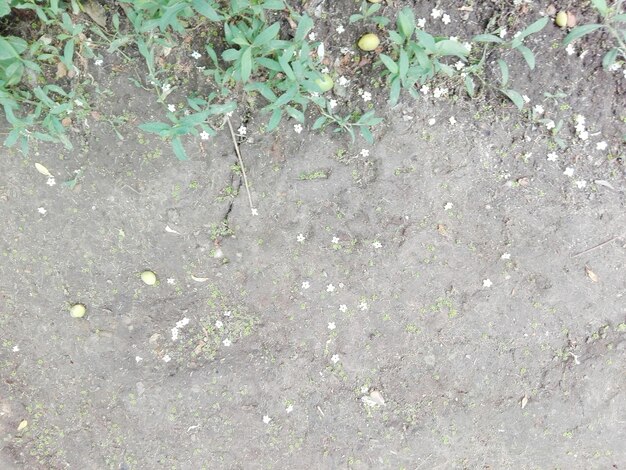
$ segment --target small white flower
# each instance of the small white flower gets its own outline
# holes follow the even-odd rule
[[[436,119],[435,118],[431,118],[428,120],[428,124],[431,126],[435,125],[436,121]]]
[[[454,65],[457,70],[458,71],[462,70],[465,66],[465,64],[464,62],[459,60]]]
[[[227,347],[231,346],[232,343],[230,339],[227,338],[222,341],[224,342],[222,342],[225,347]]]
[[[51,187],[57,184],[54,177],[49,177],[46,183],[48,185]]]
[[[360,151],[360,155],[364,157],[368,157],[370,155],[370,151],[367,149],[363,149]]]
[[[175,283],[175,279],[173,278],[167,278],[167,284],[174,285]]]
[[[338,34],[342,34],[345,30],[344,26],[343,25],[339,25],[336,29],[336,31]]]
[[[162,92],[168,94],[170,91],[171,93],[171,85],[169,83],[165,83],[162,87]]]
[[[18,345],[15,345],[12,349],[13,352],[19,352],[20,350]]]
[[[423,95],[427,95],[429,93],[430,89],[431,88],[427,85],[423,85],[420,89],[420,91]]]
[[[552,120],[547,120],[549,121],[545,123],[546,129],[551,130],[555,128],[555,122]]]
[[[340,243],[340,239],[336,236],[332,238],[331,243],[334,244],[338,244]]]
[[[298,134],[300,134],[301,133],[303,129],[302,125],[299,124],[295,124],[294,127],[294,131]]]
[[[574,168],[568,167],[567,167],[563,173],[565,176],[572,177],[574,173]]]
[[[229,317],[233,314],[232,313],[231,311],[225,311],[224,314],[224,316]]]
[[[436,87],[433,92],[433,96],[436,98],[439,98],[447,94],[448,93],[448,89],[446,88],[442,88]]]
[[[218,329],[221,329],[223,326],[223,322],[219,320],[218,319],[215,323],[215,327]]]
[[[518,38],[520,36],[521,32],[516,32],[513,36],[514,39]]]
[[[177,341],[179,335],[179,331],[178,328],[175,327],[171,329],[172,342],[173,341]]]
[[[449,121],[451,125],[455,125],[457,122],[457,121],[454,116],[451,116],[449,119]]]
[[[167,354],[164,356],[163,356],[162,360],[167,363],[171,361],[171,357]]]
[[[322,68],[320,72],[323,74],[328,74],[330,72],[328,68],[329,67],[326,67]]]
[[[303,281],[302,284],[302,289],[309,289],[310,287],[310,282],[308,281]]]
[[[204,131],[200,133],[200,138],[203,140],[208,140],[210,136],[208,132]]]
[[[136,356],[135,359],[136,363],[138,363],[144,360],[142,359],[144,358],[139,357],[141,356]]]
[[[186,326],[190,322],[189,318],[185,317],[177,322],[176,325],[177,328],[182,328]]]
[[[449,40],[456,42],[458,42],[458,37],[454,36],[450,36]]]
[[[345,286],[343,282],[341,282],[338,284],[339,288],[344,288]]]
[[[463,45],[465,49],[469,52],[471,52],[472,48],[472,44],[468,42],[464,42]]]
[[[303,242],[307,239],[306,238],[301,232],[300,234],[298,234],[297,238],[296,238],[299,243],[305,243]]]
[[[575,116],[575,122],[578,124],[582,124],[583,126],[586,122],[586,118],[582,115],[579,114]]]
[[[329,284],[326,289],[327,291],[327,292],[331,293],[335,291],[335,286],[333,284]]]
[[[173,113],[174,112],[176,111],[176,106],[173,104],[169,104],[168,106],[168,110]]]
[[[316,39],[316,34],[315,32],[311,32],[308,36],[309,40],[311,41],[315,41]]]
[[[339,310],[343,313],[345,313],[347,310],[347,305],[343,304],[342,303],[339,307]]]
[[[368,310],[368,303],[364,301],[362,301],[358,306],[358,307],[361,311],[365,311]]]
[[[329,101],[329,105],[330,109],[334,109],[337,105],[337,100],[333,99],[330,99]]]
[[[272,420],[273,419],[268,416],[269,415],[264,415],[263,418],[263,423],[265,424],[269,424]]]
[[[258,209],[253,207],[252,209],[251,207],[251,212],[252,216],[257,216],[259,215],[258,210]]]
[[[75,99],[74,102],[77,106],[82,107],[84,106],[84,104],[81,100],[77,99]]]
[[[484,280],[483,281],[483,286],[484,288],[488,288],[492,286],[493,284],[491,280],[490,279],[486,279]]]
[[[499,33],[500,38],[504,38],[507,34],[507,32],[506,28],[502,28]]]
[[[504,253],[501,255],[501,259],[503,260],[507,260],[510,259],[511,255],[508,253]]]
[[[371,101],[372,97],[371,93],[366,91],[364,93],[363,91],[362,98],[364,102],[366,102]]]
[[[443,11],[436,8],[433,8],[431,12],[431,17],[434,19],[440,18],[443,14]]]
[[[540,105],[536,105],[533,109],[533,110],[535,113],[540,115],[544,113],[545,110],[544,110],[543,106]]]
[[[382,245],[380,241],[377,240],[373,242],[372,245],[374,248],[378,249],[382,248]]]
[[[247,133],[247,128],[243,125],[241,125],[237,130],[238,134],[241,135],[246,135]]]
[[[572,55],[576,52],[574,47],[573,44],[570,43],[565,49],[568,55]]]
[[[328,325],[328,329],[331,330],[335,330],[336,328],[336,324],[333,322],[329,322]]]
[[[606,150],[608,146],[607,142],[603,141],[596,143],[596,149],[601,151]]]
[[[448,25],[451,21],[451,19],[449,15],[448,14],[444,14],[442,17],[441,21],[446,25]]]
[[[349,85],[350,80],[346,79],[343,75],[338,78],[338,84],[341,86],[346,86],[348,83]]]
[[[335,364],[339,362],[340,360],[340,358],[338,354],[334,354],[331,358],[331,361]]]
[[[453,203],[449,202],[447,202],[444,206],[444,210],[447,211],[452,209],[453,207]]]
[[[614,72],[619,70],[620,69],[622,64],[618,62],[615,62],[608,67],[608,71]]]
[[[524,102],[527,104],[530,102],[530,98],[526,95],[523,95],[522,97]]]
[[[556,153],[552,152],[547,155],[547,160],[552,162],[557,161],[558,157],[558,155]]]
[[[579,138],[584,141],[588,139],[589,135],[588,131],[585,130],[579,133]]]
[[[98,66],[102,66],[103,64],[103,60],[101,59],[96,59],[94,62],[95,65]]]
[[[38,211],[40,214],[44,215],[48,212],[47,211],[45,208],[41,207],[40,207],[39,206]]]
[[[575,182],[576,186],[580,189],[582,189],[586,187],[587,186],[587,182],[584,180],[579,180]]]
[[[286,408],[285,410],[288,414],[292,412],[294,408],[293,404],[289,404]]]
[[[417,24],[418,28],[423,29],[425,27],[426,23],[426,19],[424,18],[420,18],[417,20]]]
[[[196,60],[198,60],[202,56],[199,52],[194,50],[191,54],[191,57]]]

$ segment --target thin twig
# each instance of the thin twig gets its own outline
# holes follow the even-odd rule
[[[599,244],[589,248],[583,251],[571,256],[571,258],[574,258],[590,252],[597,249],[602,247],[620,238],[619,236],[615,236]]]
[[[251,211],[253,215],[257,215],[257,209],[254,207],[250,191],[247,177],[239,147],[233,127],[229,117],[226,117],[226,121],[228,125],[239,162],[241,169],[245,187],[247,194]]]

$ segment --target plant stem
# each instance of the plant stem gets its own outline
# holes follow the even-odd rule
[[[254,207],[249,188],[248,180],[239,147],[233,127],[229,117],[227,116],[225,119],[228,125],[233,142],[239,162],[241,169],[245,187],[251,211],[253,215],[256,215],[256,210]]]

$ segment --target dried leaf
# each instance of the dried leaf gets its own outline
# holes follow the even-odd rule
[[[66,76],[68,71],[66,67],[62,62],[58,62],[57,65],[56,77],[57,79],[62,78]]]
[[[169,225],[166,225],[165,230],[166,232],[171,233],[179,234],[181,233],[169,227]]]
[[[525,408],[527,404],[529,399],[527,395],[525,394],[521,400],[520,406],[521,404],[521,409],[523,409]]]
[[[199,282],[205,282],[209,280],[209,278],[197,277],[193,275],[191,275],[191,277],[194,281]]]
[[[26,420],[22,420],[18,426],[17,431],[19,432],[25,429],[28,425],[28,421]]]
[[[448,235],[447,229],[445,225],[441,224],[438,224],[437,226],[437,230],[439,234],[445,237],[449,236]]]
[[[385,406],[385,401],[382,395],[379,391],[373,390],[370,394],[370,398],[379,405],[381,406]]]
[[[613,190],[615,190],[615,189],[608,181],[602,180],[595,180],[594,183],[598,185],[604,186]]]
[[[46,167],[42,165],[39,163],[35,163],[35,167],[37,170],[39,172],[44,175],[48,177],[53,177],[53,176]]]
[[[92,0],[88,0],[87,2],[83,3],[83,11],[97,24],[102,28],[106,28],[106,13],[104,7],[97,2]]]
[[[587,266],[585,266],[585,271],[586,275],[590,278],[592,282],[597,282],[599,281],[599,277]]]

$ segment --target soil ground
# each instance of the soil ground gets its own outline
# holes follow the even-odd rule
[[[290,121],[274,134],[262,134],[263,115],[246,118],[247,133],[239,141],[258,215],[251,215],[230,135],[225,130],[209,141],[188,139],[189,162],[177,162],[168,143],[143,134],[135,125],[162,116],[152,96],[128,82],[132,72],[107,67],[90,71],[103,91],[90,106],[99,112],[74,128],[75,152],[42,143],[27,156],[6,149],[0,161],[0,469],[266,469],[301,468],[400,469],[591,469],[623,468],[626,464],[626,211],[623,157],[624,77],[599,68],[600,48],[581,58],[550,47],[563,33],[550,26],[534,41],[538,66],[532,74],[519,65],[515,84],[552,119],[564,119],[564,149],[556,148],[544,126],[493,97],[470,102],[460,98],[405,100],[388,112],[372,146],[331,133],[295,132]],[[591,137],[583,142],[574,133],[574,115],[584,114]],[[352,7],[330,12],[328,32],[354,12]],[[143,285],[138,273],[149,268],[158,275],[157,286]],[[84,319],[71,318],[67,308],[78,301],[88,308]],[[466,20],[476,28],[491,11],[485,7]],[[42,163],[57,179],[53,187],[33,166]],[[458,20],[460,3],[444,2],[443,8]],[[427,17],[432,4],[419,3],[416,14]],[[384,94],[375,95],[376,106],[384,113]],[[554,100],[543,94],[559,91],[566,96]],[[367,74],[354,79],[366,87]]]

